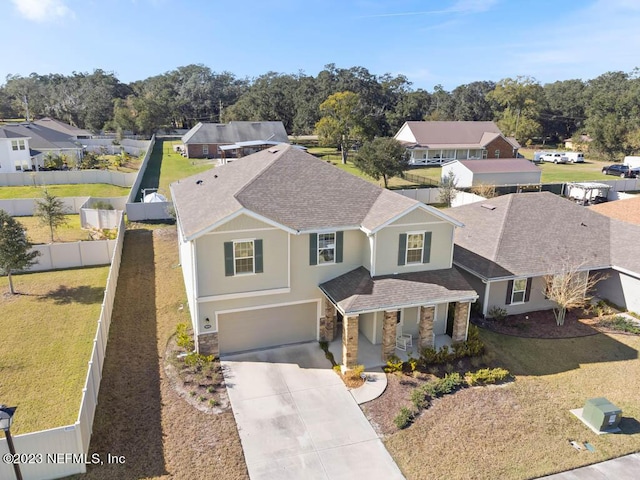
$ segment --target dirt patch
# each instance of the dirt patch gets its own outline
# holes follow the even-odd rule
[[[543,339],[583,337],[600,333],[596,327],[597,323],[597,314],[588,311],[575,309],[567,312],[564,325],[558,327],[552,310],[545,310],[530,312],[525,314],[509,315],[503,320],[472,318],[472,323],[495,332],[507,335],[528,338],[539,338]]]

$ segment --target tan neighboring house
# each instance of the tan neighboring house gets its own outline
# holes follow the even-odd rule
[[[588,208],[591,210],[615,219],[638,225],[640,225],[640,194],[631,198],[612,201],[590,206]]]
[[[506,195],[479,202],[445,210],[446,214],[465,224],[465,228],[455,232],[454,266],[458,267],[472,287],[478,292],[483,315],[490,316],[491,307],[504,308],[509,315],[553,308],[554,304],[544,296],[545,276],[561,273],[564,266],[575,268],[588,274],[606,275],[606,279],[597,284],[596,295],[628,309],[640,312],[640,226],[612,219],[549,192]]]
[[[407,121],[393,137],[406,146],[410,156],[410,165],[424,165],[441,164],[456,160],[474,160],[492,158],[516,158],[520,146],[515,139],[505,137],[495,123],[490,121]]]
[[[431,346],[439,335],[457,343],[467,338],[470,305],[478,296],[452,264],[454,230],[462,224],[434,208],[376,186],[289,145],[280,145],[172,184],[171,190],[177,216],[180,257],[198,352],[217,355],[308,341],[331,340],[342,334],[342,361],[348,368],[358,363],[359,341],[379,346],[381,363],[395,352],[398,332],[412,336],[420,345]]]

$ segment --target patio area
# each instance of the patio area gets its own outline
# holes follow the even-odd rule
[[[382,344],[373,344],[361,333],[359,333],[358,340],[358,355],[357,364],[364,365],[366,370],[387,365],[382,359]],[[329,350],[334,356],[336,363],[342,364],[342,326],[339,322],[335,339],[329,343]],[[407,361],[409,357],[418,358],[419,356],[418,338],[415,335],[412,339],[412,346],[407,346],[407,351],[396,348],[394,352],[402,361]],[[434,345],[436,349],[452,345],[452,340],[449,335],[434,335]]]

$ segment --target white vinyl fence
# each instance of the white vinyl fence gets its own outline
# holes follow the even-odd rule
[[[116,246],[116,240],[94,240],[90,241],[81,241],[75,242],[43,244],[35,245],[30,249],[41,252],[37,259],[37,263],[30,267],[27,271],[42,271],[102,265],[106,265],[110,263],[111,258]]]
[[[104,198],[90,197],[82,206],[80,210],[81,224],[82,228],[109,229],[113,229],[118,227],[121,212],[125,211],[126,205],[127,197],[116,197]],[[106,203],[112,206],[114,210],[99,209],[95,207],[99,206],[99,202]]]
[[[118,234],[111,259],[111,265],[90,359],[77,420],[74,424],[48,430],[14,436],[14,442],[17,453],[31,454],[36,463],[21,464],[21,472],[24,480],[49,480],[86,472],[86,462],[105,461],[88,452],[101,378],[119,271],[125,231],[124,216],[121,214]],[[0,461],[0,479],[14,479],[13,467],[9,464]],[[0,438],[0,454],[9,453],[5,438]]]
[[[420,189],[407,189],[395,190],[393,191],[406,197],[414,199],[426,204],[435,204],[440,203],[440,188],[424,188]],[[474,194],[461,191],[458,191],[452,203],[452,207],[454,207],[485,200],[485,198]]]
[[[149,149],[152,142],[147,140],[138,140],[124,139],[119,142],[119,144],[114,144],[114,139],[99,139],[93,138],[91,139],[82,139],[81,141],[85,149],[91,152],[100,153],[104,151],[108,154],[119,154],[123,150],[129,154],[139,156],[140,153]]]
[[[116,210],[125,210],[127,197],[84,197],[59,197],[69,214],[81,214],[83,209],[95,208],[96,202],[102,201],[111,205]],[[17,217],[26,216],[33,216],[36,203],[39,199],[29,198],[31,199],[12,199],[0,200],[0,209],[5,211],[11,216]],[[112,227],[100,227],[103,228],[114,228]]]
[[[131,189],[129,194],[128,203],[132,203],[135,202],[137,193],[140,188],[141,183],[149,161],[151,154],[155,145],[156,138],[154,134],[149,142],[149,144],[145,156],[137,173]]]
[[[172,202],[154,202],[148,203],[138,202],[136,203],[128,203],[126,208],[127,210],[127,216],[130,221],[155,220],[167,220],[173,218],[173,206]]]
[[[93,184],[100,183],[116,185],[122,187],[129,187],[134,184],[136,178],[137,172],[122,172],[107,170],[68,170],[66,171],[50,171],[26,172],[0,173],[0,186],[40,186],[64,184]]]

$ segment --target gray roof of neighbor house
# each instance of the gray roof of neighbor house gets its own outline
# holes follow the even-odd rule
[[[520,145],[515,144],[505,137],[495,123],[491,121],[409,121],[405,124],[412,132],[416,140],[415,146],[421,147],[450,149],[457,148],[481,148],[485,146],[496,138],[502,136],[516,148]]]
[[[39,150],[80,149],[83,147],[68,135],[40,125],[32,123],[23,123],[19,124],[8,124],[1,127],[8,131],[30,138],[29,145],[30,149]]]
[[[370,273],[366,268],[360,267],[324,283],[318,286],[328,297],[345,315],[382,310],[392,310],[431,303],[441,303],[477,299],[477,293],[472,289],[464,278],[455,268],[391,275],[379,276],[371,278]]]
[[[640,273],[640,255],[632,249],[637,249],[640,227],[611,219],[549,192],[512,194],[445,210],[446,214],[464,223],[466,227],[455,231],[454,263],[485,278],[495,278],[515,276],[535,276],[559,272],[564,265],[589,269],[596,269],[616,266]]]
[[[0,138],[10,139],[21,138],[29,138],[29,136],[23,134],[10,129],[6,129],[2,126],[0,126]]]
[[[420,208],[456,225],[461,225],[434,208],[377,186],[337,168],[299,149],[287,144],[281,144],[171,184],[172,196],[183,235],[188,239],[192,239],[222,223],[235,214],[248,210],[295,232],[312,231],[329,228],[341,229],[350,228],[361,228],[371,232],[412,209]]]
[[[257,140],[289,143],[287,134],[282,122],[278,121],[250,122],[251,121],[233,121],[227,124],[209,123],[198,123],[182,137],[183,144],[234,144],[238,142]]]
[[[531,172],[536,172],[541,173],[541,169],[532,162],[526,159],[506,158],[502,159],[464,160],[455,160],[474,173],[508,173]]]
[[[81,137],[91,137],[92,133],[88,130],[82,129],[53,118],[45,117],[34,121],[31,123],[38,125],[54,130],[70,136]]]

